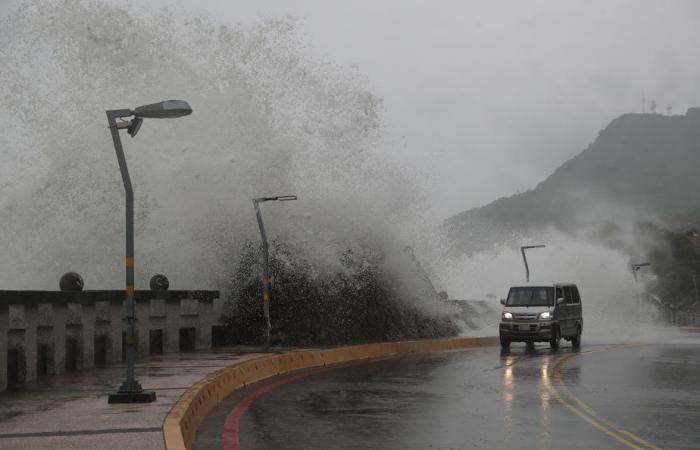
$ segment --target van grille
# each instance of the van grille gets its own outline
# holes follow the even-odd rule
[[[515,320],[524,321],[532,321],[536,320],[537,316],[537,314],[519,313],[515,313],[517,314],[513,314],[514,321]]]

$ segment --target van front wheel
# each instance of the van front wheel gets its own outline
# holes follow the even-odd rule
[[[558,350],[559,346],[559,342],[561,338],[561,334],[559,329],[558,327],[554,327],[552,331],[552,336],[550,340],[550,347],[554,350]]]
[[[507,351],[509,350],[510,346],[510,342],[508,339],[500,338],[500,343],[502,350]]]

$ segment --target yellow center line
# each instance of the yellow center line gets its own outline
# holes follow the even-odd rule
[[[643,447],[640,447],[627,440],[623,437],[615,433],[594,419],[590,417],[561,397],[554,387],[550,385],[548,388],[549,392],[561,403],[570,410],[590,425],[628,447],[637,450],[644,450]]]
[[[555,383],[546,386],[555,398],[567,408],[592,426],[605,434],[630,448],[641,450],[647,449],[658,450],[662,450],[661,448],[645,440],[637,435],[622,428],[602,417],[593,409],[578,398],[568,388],[562,379],[561,372],[562,366],[570,359],[578,355],[593,353],[609,350],[620,346],[615,346],[602,349],[566,355],[558,359],[553,368],[553,372]],[[560,387],[561,391],[557,390],[557,385]]]

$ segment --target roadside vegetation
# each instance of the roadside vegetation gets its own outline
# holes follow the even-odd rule
[[[405,302],[392,284],[392,280],[382,269],[382,255],[376,251],[358,252],[347,250],[340,256],[340,263],[333,271],[298,256],[301,252],[275,241],[270,248],[271,298],[270,312],[272,325],[271,341],[273,345],[331,345],[455,336],[459,330],[448,317]],[[260,278],[259,245],[248,241],[233,273],[232,284],[223,313],[227,331],[227,342],[233,344],[258,344],[262,342],[264,324]]]
[[[692,306],[696,300],[694,277],[700,288],[700,236],[695,228],[685,231],[671,231],[651,222],[637,223],[632,232],[632,239],[617,225],[609,223],[592,236],[613,248],[630,255],[630,262],[649,262],[650,266],[638,272],[639,281],[644,284],[648,292],[657,296],[665,306],[675,308]]]
[[[696,295],[694,281],[700,284],[700,255],[698,251],[700,240],[697,236],[697,232],[693,230],[686,232],[667,231],[656,228],[649,228],[656,235],[658,244],[648,253],[648,259],[656,276],[656,282],[650,287],[651,291],[657,295],[667,304],[674,307],[684,307],[693,305],[696,301]]]

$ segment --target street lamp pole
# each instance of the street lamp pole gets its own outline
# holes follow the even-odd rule
[[[118,393],[144,393],[143,389],[135,378],[134,371],[135,349],[135,320],[134,297],[134,235],[133,190],[119,133],[118,125],[115,119],[131,115],[131,110],[113,110],[107,112],[108,121],[125,190],[126,244],[126,257],[125,261],[126,277],[125,303],[126,309],[127,326],[125,339],[126,343],[126,352],[127,366],[126,379],[120,388]],[[152,399],[146,397],[144,401],[155,401],[155,391]],[[110,395],[109,402],[114,403],[116,399]]]
[[[261,236],[262,246],[262,276],[261,281],[263,289],[263,312],[265,321],[264,336],[265,340],[264,351],[268,352],[270,348],[270,342],[271,324],[269,310],[270,294],[269,283],[270,285],[269,272],[269,246],[259,204],[268,201],[290,201],[297,200],[297,195],[283,195],[285,196],[262,197],[252,199]]]
[[[529,249],[538,248],[543,248],[546,246],[542,244],[538,244],[540,245],[532,245],[522,246],[520,247],[525,267],[526,273],[526,282],[528,282],[529,284],[530,278],[530,273],[525,250]]]
[[[637,321],[639,321],[641,317],[641,304],[637,272],[641,269],[639,268],[650,266],[650,262],[644,262],[642,263],[632,263],[631,268],[635,283],[636,307],[636,311]]]
[[[136,358],[136,331],[135,324],[136,320],[134,298],[134,212],[133,189],[119,132],[120,129],[125,129],[133,137],[137,134],[144,118],[174,118],[190,114],[192,110],[186,102],[178,100],[172,100],[138,107],[134,110],[124,109],[106,111],[109,126],[123,182],[125,193],[126,255],[125,261],[126,277],[125,302],[127,325],[125,340],[126,344],[126,379],[120,387],[117,393],[109,394],[108,403],[137,403],[152,402],[156,400],[156,395],[154,391],[144,391],[140,384],[135,378],[134,367],[134,362]],[[133,120],[117,122],[117,119],[122,119],[133,116]]]

